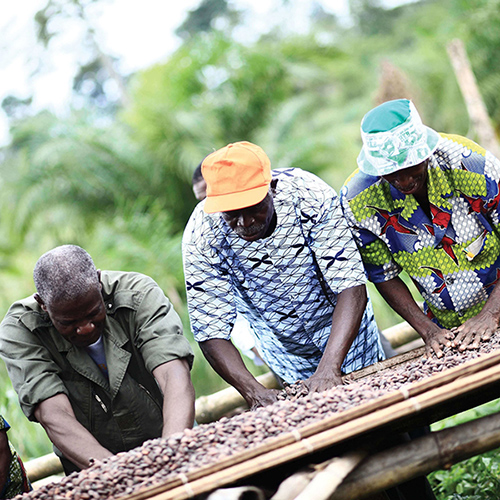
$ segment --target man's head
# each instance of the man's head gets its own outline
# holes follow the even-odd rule
[[[210,213],[221,212],[223,218],[232,230],[240,237],[248,241],[253,241],[267,236],[275,218],[273,198],[273,190],[270,186],[272,181],[270,160],[260,147],[248,142],[239,142],[230,144],[206,157],[202,163],[202,172],[207,185],[207,197],[204,207],[205,212]]]
[[[34,297],[41,306],[43,310],[47,312],[56,330],[68,341],[79,347],[89,345],[97,341],[102,334],[106,315],[105,305],[101,292],[100,274],[88,253],[80,247],[73,245],[66,245],[57,247],[41,256],[35,266],[33,275],[37,292]]]
[[[206,197],[206,193],[207,185],[203,177],[201,168],[202,166],[202,161],[197,167],[193,173],[192,182],[192,186],[193,192],[197,200],[200,201],[204,200]]]
[[[357,159],[359,169],[366,174],[373,176],[388,176],[400,171],[426,163],[437,147],[440,138],[439,134],[430,128],[423,125],[420,117],[413,103],[405,98],[386,102],[369,111],[364,117],[361,123],[361,134],[363,142],[363,147]]]

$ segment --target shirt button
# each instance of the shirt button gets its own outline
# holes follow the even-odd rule
[[[113,307],[111,303],[108,303],[107,305],[108,309],[112,309],[112,307]]]
[[[442,249],[443,247],[443,246],[441,243],[437,245],[436,248],[437,249]]]

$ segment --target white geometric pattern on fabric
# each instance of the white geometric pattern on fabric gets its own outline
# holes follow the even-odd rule
[[[365,283],[366,278],[359,254],[346,223],[335,191],[318,177],[299,169],[282,169],[272,171],[277,182],[274,204],[278,221],[272,236],[250,243],[240,238],[228,227],[219,214],[204,214],[202,202],[195,209],[185,230],[183,240],[183,255],[190,320],[195,339],[200,342],[215,338],[229,339],[237,311],[248,319],[257,338],[257,347],[267,364],[286,381],[291,382],[311,376],[317,368],[329,337],[333,307],[328,301],[319,284],[311,252],[314,252],[329,289],[330,300],[335,304],[339,293],[345,289]],[[378,361],[384,357],[370,301],[364,313],[361,327],[342,365],[342,372],[347,373]]]

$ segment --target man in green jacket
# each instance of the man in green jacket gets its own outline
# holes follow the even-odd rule
[[[41,422],[63,463],[66,473],[88,467],[91,458],[101,460],[113,454],[139,446],[146,440],[175,433],[194,425],[194,390],[189,376],[193,355],[189,344],[183,333],[180,319],[158,285],[150,278],[142,274],[113,271],[98,271],[88,253],[78,246],[64,245],[48,252],[39,259],[33,272],[37,293],[12,305],[0,326],[0,354],[4,360],[24,413],[31,420]]]

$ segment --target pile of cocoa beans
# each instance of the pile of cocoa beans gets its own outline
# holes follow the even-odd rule
[[[301,383],[289,385],[281,393],[280,400],[271,405],[208,424],[204,424],[174,435],[167,439],[156,439],[145,442],[141,447],[111,457],[101,462],[96,462],[89,468],[79,473],[74,473],[64,478],[59,482],[45,485],[34,491],[23,496],[23,498],[65,500],[110,499],[128,495],[148,486],[158,485],[174,478],[181,473],[186,475],[200,468],[223,461],[249,449],[257,447],[271,439],[366,402],[383,396],[406,385],[463,363],[500,347],[500,333],[496,334],[490,341],[482,343],[479,349],[460,352],[456,349],[447,348],[442,359],[420,357],[328,391],[308,394]]]

